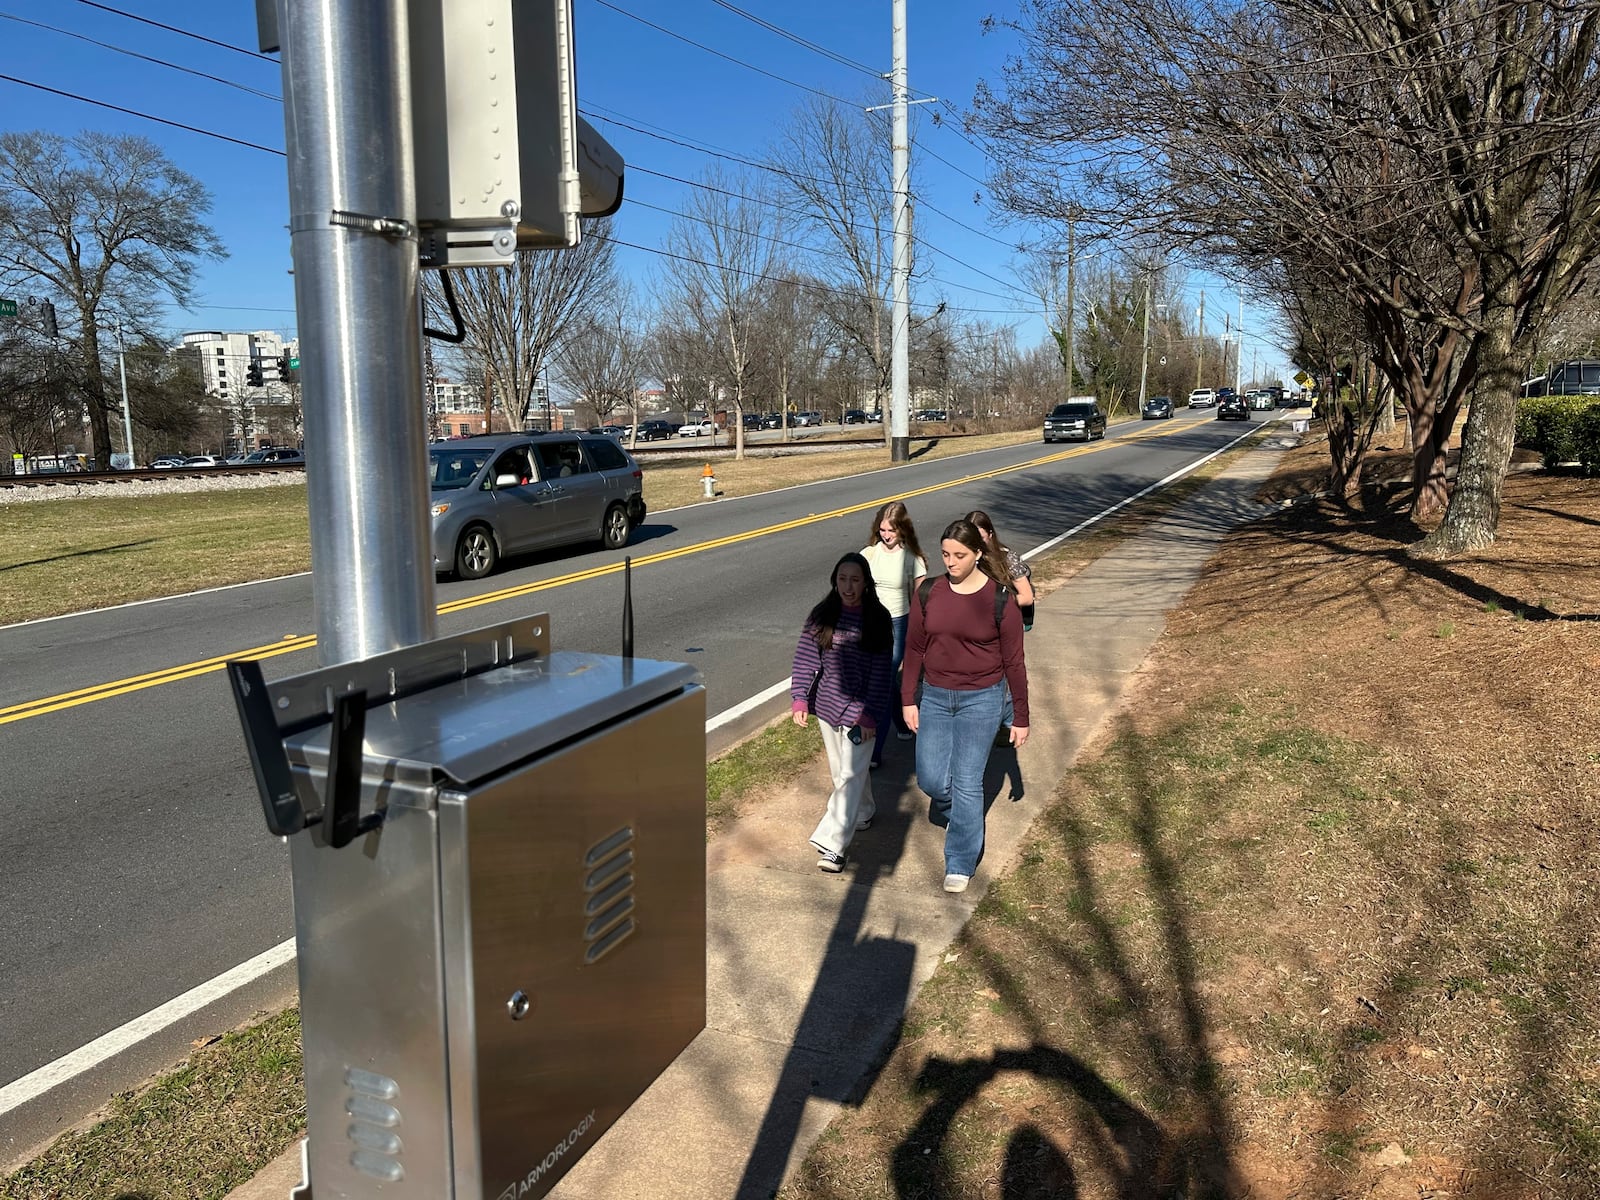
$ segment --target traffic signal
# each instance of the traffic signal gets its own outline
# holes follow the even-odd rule
[[[42,328],[46,337],[53,339],[58,336],[57,316],[52,301],[43,301],[40,307]]]
[[[248,384],[253,387],[260,387],[264,385],[263,371],[259,360],[252,358],[248,364],[246,376]]]
[[[291,360],[291,356],[288,351],[284,351],[280,356],[278,365],[279,379],[284,382],[290,381],[292,375]]]

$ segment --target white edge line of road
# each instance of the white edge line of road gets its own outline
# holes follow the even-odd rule
[[[287,963],[295,958],[295,941],[291,938],[178,996],[52,1062],[0,1088],[0,1117],[99,1065],[153,1035]],[[1262,426],[1255,426],[1216,451],[1175,472],[1022,555],[1025,560],[1045,552],[1138,499],[1193,472],[1245,439]],[[709,719],[705,727],[708,734],[735,721],[772,700],[791,687],[792,678],[786,678]]]

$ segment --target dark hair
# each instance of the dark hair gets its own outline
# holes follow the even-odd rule
[[[892,620],[877,594],[870,566],[860,553],[850,551],[839,559],[829,576],[830,586],[828,594],[810,611],[806,624],[820,649],[829,649],[844,606],[836,587],[837,573],[842,566],[854,565],[861,571],[864,582],[860,647],[866,653],[891,653],[893,645]]]
[[[963,518],[952,522],[941,535],[941,545],[944,540],[955,540],[976,554],[980,569],[999,585],[1009,587],[1011,578],[1003,557],[991,546],[985,542],[979,529],[973,521]]]
[[[874,518],[867,545],[872,546],[880,542],[879,528],[886,520],[895,528],[899,541],[914,558],[924,558],[908,510],[902,501],[891,501],[880,507]]]
[[[1009,548],[1001,539],[987,513],[982,510],[973,510],[967,514],[964,519],[974,525],[985,538],[986,542],[996,551],[1001,561],[1005,561]]]

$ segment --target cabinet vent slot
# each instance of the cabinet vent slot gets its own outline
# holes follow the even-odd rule
[[[585,962],[595,963],[633,933],[635,924],[632,914],[635,904],[633,893],[635,880],[631,868],[635,862],[634,833],[631,827],[624,827],[591,846],[585,856],[584,865],[587,871],[583,886],[587,894],[583,915],[588,918],[583,934],[586,947]]]

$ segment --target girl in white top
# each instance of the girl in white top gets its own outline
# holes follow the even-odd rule
[[[904,654],[910,597],[927,573],[927,565],[922,553],[906,505],[895,500],[882,506],[876,514],[868,544],[862,552],[870,567],[878,597],[890,614],[893,630],[892,668],[895,688],[898,696],[898,675]],[[886,716],[879,720],[870,766],[879,767],[890,722]],[[900,739],[909,740],[912,735],[905,726],[898,705],[893,705],[892,714]]]

